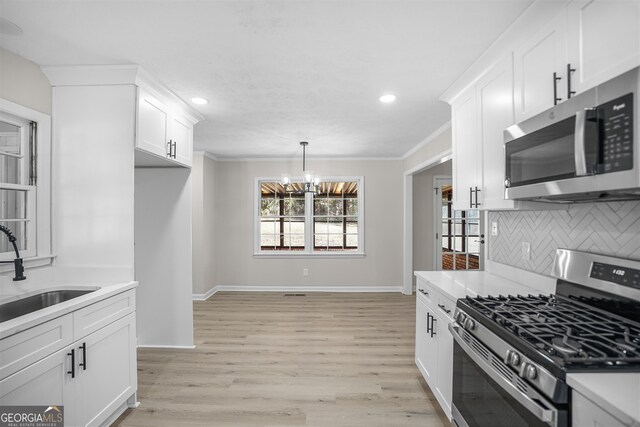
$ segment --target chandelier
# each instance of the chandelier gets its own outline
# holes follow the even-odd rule
[[[306,169],[306,148],[310,143],[303,141],[299,143],[302,147],[303,151],[302,163],[303,177],[302,189],[298,188],[292,184],[290,176],[285,173],[282,177],[282,184],[286,192],[293,193],[319,193],[319,186],[320,182],[319,177],[314,176],[313,172]]]

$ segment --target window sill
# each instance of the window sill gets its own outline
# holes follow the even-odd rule
[[[253,256],[255,258],[270,258],[274,259],[281,258],[364,258],[366,255],[362,252],[334,252],[322,253],[318,252],[314,253],[303,252],[299,253],[291,252],[284,252],[266,253],[262,252],[260,253],[254,253]]]

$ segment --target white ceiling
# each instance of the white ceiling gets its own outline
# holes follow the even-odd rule
[[[207,119],[196,126],[194,146],[221,158],[289,157],[300,153],[298,141],[309,140],[309,157],[400,157],[448,121],[450,117],[449,107],[436,99],[524,10],[532,0],[464,1],[447,0],[397,1],[185,1],[54,1],[0,0],[0,16],[17,24],[25,33],[20,36],[0,34],[0,45],[41,65],[139,64],[185,100],[197,95],[210,99],[209,105],[196,107]],[[381,104],[377,97],[388,92],[398,95],[395,104]]]

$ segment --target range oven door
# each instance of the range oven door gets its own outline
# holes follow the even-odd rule
[[[452,412],[454,422],[459,427],[549,427],[568,427],[568,412],[566,408],[555,407],[534,389],[525,385],[523,381],[489,350],[455,323],[449,326],[454,338],[454,362]],[[508,380],[509,375],[516,377]]]

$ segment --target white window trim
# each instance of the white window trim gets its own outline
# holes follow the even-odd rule
[[[29,210],[34,208],[33,200],[35,197],[35,206],[36,212],[29,212],[27,216],[33,219],[27,223],[32,232],[35,232],[35,245],[23,254],[24,262],[26,268],[45,265],[50,263],[53,257],[52,253],[51,184],[51,120],[50,116],[40,112],[4,99],[0,97],[0,112],[5,113],[37,123],[37,151],[38,155],[37,164],[37,170],[38,182],[34,190],[29,191],[31,202],[27,204]],[[13,265],[7,264],[0,264],[0,272],[13,270]],[[7,238],[3,234],[0,238]],[[9,188],[10,184],[3,186]]]
[[[304,251],[262,251],[260,243],[260,216],[261,182],[266,181],[277,182],[281,181],[281,177],[259,177],[254,179],[254,251],[253,256],[257,258],[305,258],[309,257],[318,258],[361,258],[365,256],[365,241],[364,237],[365,223],[365,212],[364,208],[365,204],[364,176],[330,176],[326,177],[320,177],[320,181],[325,182],[358,181],[358,251],[315,251],[312,244],[313,234],[312,230],[313,222],[313,196],[310,192],[305,195],[305,238],[306,246]],[[290,178],[292,182],[303,182],[304,180],[302,176]]]

